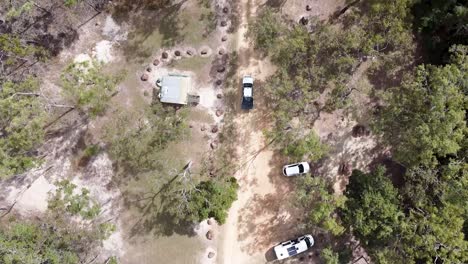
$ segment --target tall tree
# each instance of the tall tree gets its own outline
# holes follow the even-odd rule
[[[436,159],[456,154],[461,148],[461,144],[467,132],[465,116],[466,108],[466,92],[468,88],[468,65],[467,48],[463,46],[453,47],[452,63],[442,67],[430,65],[420,66],[416,69],[415,78],[410,78],[398,89],[394,89],[387,100],[387,104],[382,110],[376,128],[383,133],[384,137],[395,149],[395,156],[397,160],[408,166],[423,164],[433,167],[436,163]]]

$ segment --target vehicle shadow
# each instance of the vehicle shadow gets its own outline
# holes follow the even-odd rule
[[[275,261],[276,260],[277,260],[276,256],[274,252],[274,247],[272,247],[266,251],[265,255],[265,259],[267,263],[270,263]]]

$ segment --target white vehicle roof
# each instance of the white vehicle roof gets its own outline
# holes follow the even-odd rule
[[[246,83],[253,84],[253,80],[254,81],[252,77],[250,76],[244,76],[243,79],[243,83]]]
[[[314,245],[314,241],[312,236],[310,235],[306,235],[296,239],[288,241],[283,242],[280,244],[274,247],[274,250],[276,255],[279,260],[287,258],[291,256],[293,256],[303,252],[307,250]]]
[[[252,88],[250,87],[244,87],[243,92],[243,96],[246,97],[252,97]]]
[[[288,175],[292,175],[302,173],[299,170],[299,164],[302,164],[304,167],[304,172],[308,172],[310,168],[308,163],[306,162],[300,162],[302,163],[298,163],[285,166],[287,176]]]

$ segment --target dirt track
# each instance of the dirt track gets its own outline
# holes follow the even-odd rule
[[[291,183],[281,176],[281,167],[283,163],[268,145],[261,130],[269,126],[265,122],[265,111],[262,107],[261,100],[256,100],[255,110],[248,112],[239,112],[235,120],[236,126],[240,132],[237,153],[240,168],[235,176],[238,180],[240,187],[237,200],[230,209],[227,223],[221,228],[218,262],[223,264],[238,263],[263,263],[273,260],[271,248],[279,242],[294,234],[297,219],[292,219],[291,209],[288,198],[291,190]],[[273,67],[267,61],[255,58],[252,45],[245,36],[247,29],[249,17],[255,17],[256,9],[261,4],[254,0],[241,0],[241,6],[242,14],[240,27],[238,31],[237,51],[240,56],[238,76],[240,80],[244,74],[252,74],[258,84],[273,72]],[[257,96],[261,96],[261,87],[255,85]]]

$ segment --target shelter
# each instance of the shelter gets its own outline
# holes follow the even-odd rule
[[[186,105],[188,102],[188,94],[191,88],[191,77],[184,75],[170,75],[163,77],[161,81],[161,87],[159,96],[161,102],[165,103]]]

